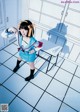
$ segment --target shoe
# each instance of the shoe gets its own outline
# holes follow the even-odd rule
[[[34,75],[30,76],[29,76],[25,78],[25,81],[29,81],[34,78]]]

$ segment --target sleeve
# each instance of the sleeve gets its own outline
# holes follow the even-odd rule
[[[32,40],[32,43],[34,47],[38,47],[39,45],[39,41],[37,41],[34,37]]]
[[[22,37],[19,33],[18,31],[18,44],[20,48],[22,45]]]

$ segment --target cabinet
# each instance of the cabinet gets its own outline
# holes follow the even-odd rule
[[[0,50],[5,46],[5,43],[4,45],[5,41],[0,35]],[[1,34],[1,33],[3,30],[4,29],[0,30],[0,34]]]
[[[4,27],[5,26],[4,19],[4,4],[3,0],[0,0],[0,28]]]
[[[5,1],[1,0],[0,1],[0,35],[1,33],[3,30],[5,26],[5,16],[4,12],[5,12],[4,6],[4,2]],[[4,40],[1,36],[1,34],[0,37],[0,48],[1,50],[4,46]]]
[[[5,18],[6,26],[7,28],[13,26],[17,26],[17,22],[18,12],[18,1],[16,0],[10,1],[12,0],[5,0],[5,13],[6,11]]]
[[[5,26],[4,17],[4,13],[5,11],[3,7],[4,7],[4,3],[3,0],[0,0],[0,28],[1,28]]]
[[[18,18],[18,0],[12,0],[14,1],[8,0],[0,0],[0,33],[5,29],[13,26],[16,27],[17,26]],[[1,45],[0,43],[0,49],[4,48],[5,46],[15,41],[17,39],[14,37],[6,39],[3,39],[0,34],[0,41]]]

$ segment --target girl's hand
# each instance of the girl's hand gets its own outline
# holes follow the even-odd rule
[[[36,51],[34,50],[32,50],[28,53],[31,54],[32,54]]]

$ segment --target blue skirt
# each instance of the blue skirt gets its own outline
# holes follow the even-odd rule
[[[30,54],[27,52],[26,51],[24,52],[20,50],[19,53],[19,57],[20,55],[21,59],[25,60],[27,62],[34,62],[36,57],[36,52],[35,52],[31,54]]]

